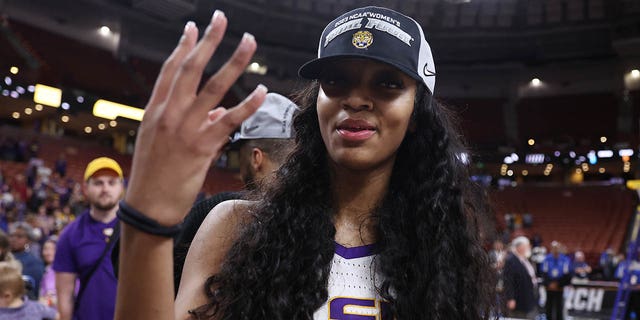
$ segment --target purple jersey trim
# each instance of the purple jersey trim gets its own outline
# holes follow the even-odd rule
[[[365,257],[373,255],[377,253],[377,244],[371,244],[362,246],[354,247],[345,247],[336,242],[335,245],[335,253],[342,257],[346,259],[352,259]]]

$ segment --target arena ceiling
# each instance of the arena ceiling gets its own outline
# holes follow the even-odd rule
[[[537,65],[555,61],[594,59],[606,59],[621,54],[640,56],[640,1],[632,0],[382,0],[378,1],[348,0],[56,0],[0,0],[0,12],[9,17],[101,47],[109,49],[124,59],[131,54],[160,62],[168,53],[178,38],[182,25],[189,20],[195,20],[199,26],[206,25],[214,9],[223,9],[230,21],[228,35],[221,50],[223,56],[230,53],[244,31],[255,35],[259,43],[256,61],[267,66],[269,76],[285,79],[295,78],[297,67],[314,56],[318,38],[325,24],[339,14],[356,7],[367,5],[381,5],[401,11],[417,19],[423,26],[434,51],[436,61],[441,65],[460,65],[514,62],[526,65]],[[118,38],[109,40],[95,36],[96,29],[104,25],[109,26]],[[215,67],[221,59],[214,59],[210,67]]]

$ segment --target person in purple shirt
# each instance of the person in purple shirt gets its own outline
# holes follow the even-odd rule
[[[79,320],[90,319],[94,320],[113,319],[115,303],[117,282],[109,259],[110,249],[105,249],[112,241],[118,220],[116,216],[119,201],[123,194],[123,175],[121,167],[113,159],[102,157],[91,161],[85,170],[83,192],[89,204],[89,209],[65,228],[60,237],[52,268],[56,274],[56,287],[58,303],[58,308],[62,320],[68,320],[75,319]],[[75,298],[76,279],[80,279],[80,290]]]

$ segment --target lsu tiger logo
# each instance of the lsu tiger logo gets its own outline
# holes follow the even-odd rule
[[[359,31],[353,34],[352,43],[356,48],[360,49],[364,49],[370,46],[373,42],[373,35],[371,32],[367,31]]]

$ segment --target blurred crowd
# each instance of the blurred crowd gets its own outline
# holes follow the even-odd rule
[[[0,268],[6,271],[0,278],[0,292],[13,292],[18,300],[26,296],[30,302],[22,304],[22,309],[29,310],[29,315],[38,312],[50,315],[49,311],[38,311],[40,306],[54,308],[56,304],[55,274],[51,268],[55,255],[57,240],[62,230],[80,214],[86,210],[87,204],[83,195],[81,182],[68,178],[65,158],[61,155],[52,167],[47,167],[42,159],[37,156],[38,146],[36,141],[29,143],[4,139],[0,143],[0,160],[11,161],[22,161],[28,163],[25,171],[12,175],[8,174],[0,164]],[[11,305],[11,301],[0,300],[0,319],[20,319],[20,315],[5,315],[3,310]],[[17,271],[24,285],[24,294],[14,285],[12,276]],[[31,301],[39,304],[34,306]]]

